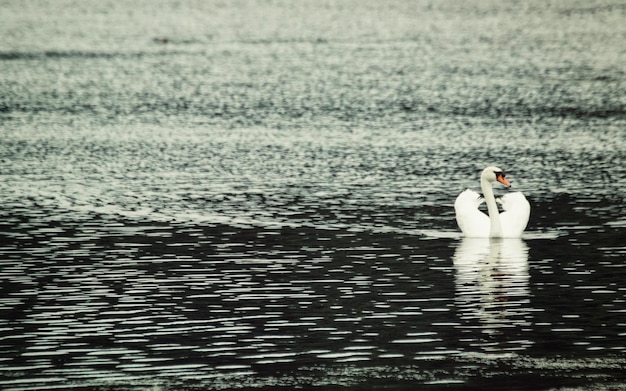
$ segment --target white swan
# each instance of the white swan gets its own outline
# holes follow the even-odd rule
[[[512,186],[505,177],[504,171],[497,167],[491,166],[483,170],[480,181],[483,197],[474,191],[467,189],[458,196],[454,204],[457,223],[465,237],[519,238],[526,227],[530,213],[530,205],[524,195],[520,192],[508,193],[497,201],[501,203],[504,213],[499,213],[493,190],[492,184],[497,181],[508,187]],[[483,201],[487,204],[488,216],[477,208]]]

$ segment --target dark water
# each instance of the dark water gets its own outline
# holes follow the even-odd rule
[[[0,388],[4,390],[69,389],[195,390],[206,389],[574,389],[626,389],[626,265],[624,187],[626,183],[626,49],[625,5],[612,2],[418,2],[411,1],[279,2],[7,2],[0,3],[0,281]],[[523,239],[494,241],[461,239],[454,220],[453,199],[466,187],[477,189],[480,170],[490,164],[499,164],[532,204],[531,220]]]

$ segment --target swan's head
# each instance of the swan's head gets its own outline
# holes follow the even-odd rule
[[[503,170],[495,166],[491,166],[484,169],[481,175],[481,180],[486,180],[491,183],[496,181],[501,183],[509,188],[511,186],[510,182],[505,178],[505,174]]]

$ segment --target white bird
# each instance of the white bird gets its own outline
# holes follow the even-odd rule
[[[503,213],[499,213],[493,190],[492,184],[497,181],[508,187],[511,186],[503,171],[499,167],[490,166],[483,170],[480,180],[481,188],[483,194],[482,198],[476,191],[468,189],[462,192],[457,198],[454,205],[457,223],[465,237],[515,238],[519,238],[527,225],[530,213],[530,205],[524,195],[520,192],[507,193],[497,201],[502,205]],[[488,215],[477,209],[484,201],[487,205]]]

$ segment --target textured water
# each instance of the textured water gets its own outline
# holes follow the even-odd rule
[[[343,2],[163,2],[2,2],[0,8],[0,312],[0,387],[4,390],[69,389],[385,389],[626,389],[626,298],[625,273],[626,95],[625,5],[606,1],[496,2],[347,1]],[[454,220],[453,199],[466,187],[477,189],[480,169],[496,163],[532,203],[529,226],[521,240],[462,240]]]

